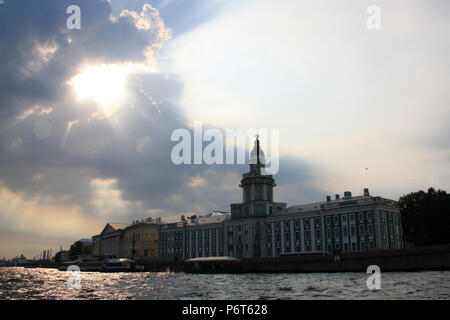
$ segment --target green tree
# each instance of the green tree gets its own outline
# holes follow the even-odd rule
[[[436,190],[431,187],[428,192],[420,191],[401,196],[399,200],[400,211],[402,218],[402,224],[405,240],[411,243],[415,246],[436,245],[450,243],[450,194],[443,190]]]

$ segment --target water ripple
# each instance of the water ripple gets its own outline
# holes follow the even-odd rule
[[[382,273],[381,290],[369,291],[366,286],[367,273],[322,273],[300,274],[226,274],[206,275],[167,272],[149,273],[108,273],[86,272],[81,273],[81,286],[80,290],[68,288],[67,283],[70,273],[52,269],[9,267],[0,269],[0,299],[115,299],[119,300],[136,299],[154,300],[183,299],[262,299],[427,299],[450,299],[450,271]]]

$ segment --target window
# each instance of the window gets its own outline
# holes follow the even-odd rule
[[[284,229],[287,230],[289,229],[289,223],[287,220],[284,224]]]
[[[365,230],[364,225],[360,225],[360,231],[359,229],[360,236],[364,236],[365,234]]]
[[[262,199],[263,197],[263,185],[261,184],[257,184],[256,187],[256,195],[257,199]]]
[[[310,245],[306,245],[306,251],[309,252],[311,251],[311,249]]]
[[[351,236],[355,236],[355,227],[353,224],[351,227],[351,234],[350,232]]]
[[[334,218],[334,224],[338,224],[338,216],[336,215],[332,218]]]
[[[371,211],[370,210],[367,214],[367,216],[368,220],[372,220],[373,218],[373,212]]]
[[[270,243],[271,241],[271,237],[269,233],[267,236],[267,242]]]
[[[295,240],[298,241],[299,241],[300,237],[299,239],[299,231],[296,231],[295,234]]]
[[[344,226],[343,229],[343,236],[346,237],[348,236],[348,230],[347,226]]]
[[[342,222],[346,222],[347,220],[347,216],[346,215],[342,215]]]
[[[354,221],[355,219],[354,214],[350,214],[350,221]]]
[[[361,250],[364,251],[366,250],[366,242],[362,241],[361,244]]]
[[[369,248],[372,250],[375,248],[374,243],[375,242],[371,241],[369,243]]]
[[[326,219],[326,223],[329,224],[331,223],[331,219],[330,216],[327,216]]]
[[[340,235],[339,228],[337,227],[335,227],[334,232],[335,237],[338,238]]]
[[[344,252],[348,252],[349,250],[349,248],[348,243],[344,243]]]
[[[331,238],[332,237],[331,230],[330,228],[327,228],[327,238]]]
[[[356,243],[353,242],[351,245],[352,249],[352,251],[356,251]]]
[[[340,249],[340,244],[339,243],[335,243],[335,249],[338,250]]]
[[[305,233],[305,237],[308,241],[310,239],[310,235],[309,230],[306,230]]]
[[[280,233],[276,233],[276,241],[279,242],[280,242]]]
[[[316,246],[317,251],[321,251],[321,246],[322,245],[318,244]]]
[[[330,244],[327,245],[328,251],[329,252],[333,251],[332,250],[332,245]]]
[[[290,240],[290,236],[288,232],[286,232],[285,235],[285,242],[291,241]]]
[[[309,226],[309,219],[305,219],[305,226]]]
[[[361,222],[364,221],[364,217],[365,217],[364,213],[360,212],[362,213],[359,213],[359,219]]]
[[[300,252],[301,250],[300,246],[296,246],[296,252]]]
[[[319,240],[320,240],[321,235],[320,230],[316,230],[316,239]]]
[[[299,220],[295,220],[295,227],[298,228],[300,224]]]
[[[320,224],[320,219],[319,218],[315,218],[315,224],[318,225]]]
[[[373,235],[373,226],[374,225],[370,224],[368,226],[368,233],[369,235]]]
[[[241,232],[241,225],[238,225],[237,227],[237,231],[240,232]]]

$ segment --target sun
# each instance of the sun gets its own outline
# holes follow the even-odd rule
[[[78,100],[91,99],[102,106],[117,106],[124,102],[126,95],[126,80],[131,71],[131,66],[111,64],[110,65],[102,64],[100,65],[88,66],[72,78],[68,83],[70,85],[74,88]]]

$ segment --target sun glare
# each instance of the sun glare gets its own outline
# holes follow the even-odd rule
[[[132,71],[130,66],[114,65],[115,64],[109,65],[102,64],[97,66],[89,66],[76,75],[68,82],[74,89],[79,100],[92,99],[99,104],[103,106],[116,106],[123,102],[126,94],[126,78]]]

